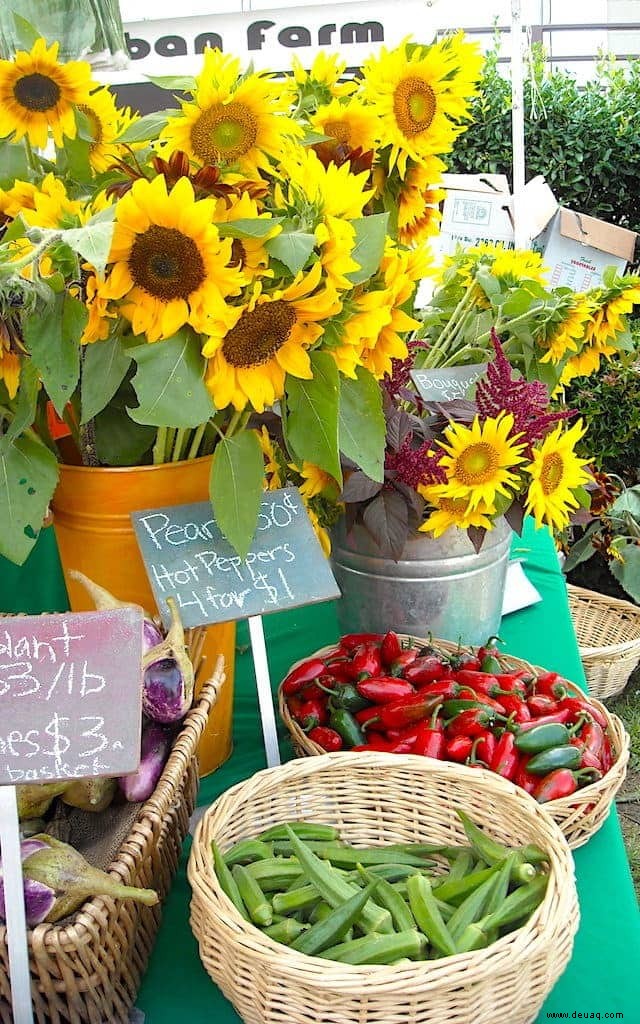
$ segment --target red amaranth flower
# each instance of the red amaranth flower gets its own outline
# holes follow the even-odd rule
[[[408,355],[405,359],[391,358],[391,374],[385,374],[382,380],[382,386],[391,399],[396,399],[401,395],[402,391],[408,387],[411,381],[410,374],[414,366],[415,351],[429,347],[425,341],[418,339],[414,339],[407,342]]]
[[[432,448],[432,441],[428,440],[424,442],[417,448],[413,448],[413,437],[410,433],[405,436],[399,449],[395,452],[387,452],[385,458],[385,470],[396,472],[397,480],[416,490],[418,486],[446,482],[446,470],[438,463],[442,455],[442,450]]]
[[[477,383],[475,399],[481,420],[497,417],[501,412],[512,413],[514,421],[513,435],[520,433],[530,452],[532,445],[547,434],[553,424],[574,414],[574,410],[549,411],[549,396],[547,388],[542,382],[513,378],[513,368],[506,357],[496,331],[492,328],[491,337],[495,352],[495,359],[488,366],[486,377]]]

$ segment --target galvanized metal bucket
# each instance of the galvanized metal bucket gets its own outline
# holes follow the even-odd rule
[[[476,553],[465,531],[450,529],[437,540],[427,534],[416,532],[409,539],[398,562],[382,555],[369,534],[360,526],[356,526],[347,537],[343,519],[332,530],[332,568],[342,594],[337,606],[339,623],[343,633],[361,631],[384,632],[389,629],[420,636],[432,635],[456,642],[479,644],[499,630],[512,531],[505,520],[500,519],[493,530],[487,532],[480,552]]]

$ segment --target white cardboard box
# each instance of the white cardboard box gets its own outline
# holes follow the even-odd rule
[[[513,228],[510,209],[510,195],[508,181],[505,175],[444,174],[442,185],[447,192],[443,204],[441,230],[435,241],[438,253],[444,255],[453,253],[458,245],[469,247],[482,242],[501,242],[513,248]]]
[[[560,206],[536,242],[550,271],[547,283],[552,287],[567,287],[577,292],[582,292],[598,286],[601,282],[604,270],[609,266],[615,266],[622,274],[629,262],[633,260],[636,238],[635,232],[565,208]]]

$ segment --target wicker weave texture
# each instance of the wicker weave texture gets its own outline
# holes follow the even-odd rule
[[[230,790],[208,809],[196,832],[187,872],[192,888],[191,921],[204,966],[246,1023],[258,1024],[529,1024],[569,960],[579,917],[572,858],[560,830],[529,796],[502,779],[484,772],[407,755],[338,753],[297,761],[261,772]],[[276,943],[243,919],[220,889],[212,864],[211,841],[215,840],[223,850],[273,824],[293,819],[337,824],[344,839],[359,845],[419,841],[466,842],[455,808],[464,809],[498,840],[512,845],[532,840],[548,852],[551,870],[546,898],[527,924],[484,950],[437,960],[397,966],[351,966],[305,956]]]
[[[629,737],[621,720],[596,699],[590,697],[595,705],[606,718],[611,741],[614,762],[610,771],[600,780],[568,797],[556,800],[545,805],[547,810],[559,825],[572,849],[582,846],[597,832],[607,818],[616,795],[624,780],[629,758]],[[319,745],[310,740],[289,712],[280,686],[278,693],[279,712],[290,734],[292,743],[298,756],[320,755],[326,753]],[[533,673],[547,671],[520,659],[505,655],[498,655],[499,660],[505,672],[525,667]],[[439,648],[450,653],[458,650],[458,646],[451,642],[437,639],[431,641]],[[402,634],[403,642],[419,648],[428,642],[423,639]],[[335,650],[335,646],[328,646],[307,657],[321,657]],[[577,695],[584,695],[579,687],[574,684],[569,684]]]
[[[605,595],[568,584],[569,606],[578,641],[581,659],[591,694],[602,700],[610,698],[620,693],[627,684],[629,677],[640,661],[640,609],[630,602],[609,597]]]
[[[34,1016],[38,1024],[127,1024],[160,925],[161,905],[150,908],[137,903],[95,896],[65,923],[39,925],[28,932]],[[125,884],[154,888],[164,900],[177,869],[198,788],[197,746],[224,679],[223,661],[221,657],[211,680],[203,688],[196,704],[188,714],[152,797],[142,805],[137,819],[109,869]],[[0,926],[0,1023],[12,1024],[6,931]]]

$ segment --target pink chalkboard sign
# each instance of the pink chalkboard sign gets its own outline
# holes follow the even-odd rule
[[[35,616],[0,617],[0,785],[126,774],[136,770],[140,759],[142,679],[142,610],[133,607],[106,611]]]

